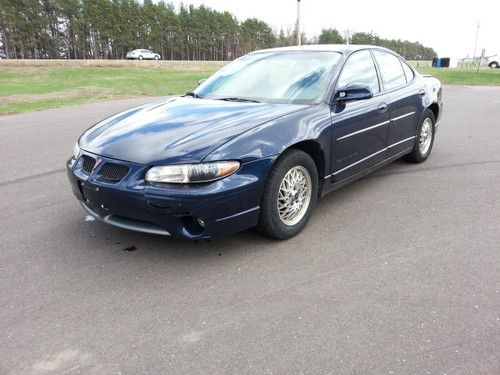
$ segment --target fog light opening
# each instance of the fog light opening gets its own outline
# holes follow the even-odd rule
[[[206,229],[206,224],[204,220],[203,219],[192,216],[187,216],[183,217],[183,222],[184,230],[192,236],[198,236],[202,234]]]

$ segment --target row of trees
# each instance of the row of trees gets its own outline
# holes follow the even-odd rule
[[[122,59],[127,51],[137,48],[148,48],[162,55],[163,59],[198,60],[229,60],[253,50],[278,46],[295,45],[295,33],[292,29],[275,33],[269,25],[253,17],[241,22],[231,13],[217,11],[202,5],[198,7],[181,5],[179,9],[164,1],[140,0],[0,0],[0,37],[6,54],[12,58]],[[395,50],[410,59],[429,59],[435,56],[434,51],[419,44],[406,41],[382,39],[373,34],[357,33],[351,37],[350,43],[376,44],[386,46]],[[335,29],[324,29],[319,37],[308,40],[302,35],[303,43],[345,43],[344,37]]]
[[[375,45],[387,48],[397,52],[408,60],[431,60],[438,55],[432,48],[423,46],[420,42],[411,42],[406,40],[394,39],[384,39],[372,33],[360,32],[353,33],[351,36],[349,32],[346,32],[343,36],[337,29],[323,29],[317,40],[318,43],[323,44],[329,44],[346,43],[347,41],[352,44],[358,44]]]

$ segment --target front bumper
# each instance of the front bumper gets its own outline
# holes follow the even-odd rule
[[[238,172],[224,179],[204,184],[180,185],[171,184],[153,185],[144,181],[145,173],[149,167],[144,165],[120,161],[99,156],[82,151],[82,153],[99,161],[89,174],[82,169],[82,157],[69,160],[67,164],[67,174],[74,194],[86,212],[105,223],[126,229],[155,234],[169,235],[180,238],[193,239],[209,238],[237,232],[255,226],[258,221],[261,197],[265,179],[275,158],[265,158],[243,164]],[[100,168],[107,163],[121,164],[130,168],[127,174],[119,183],[107,183],[100,178]],[[198,220],[202,219],[203,227]]]

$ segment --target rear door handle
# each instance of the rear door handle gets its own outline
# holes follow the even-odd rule
[[[418,93],[419,96],[425,96],[426,93],[424,89],[421,89]]]
[[[388,105],[385,103],[381,103],[378,107],[378,111],[382,113],[386,112],[388,108]]]

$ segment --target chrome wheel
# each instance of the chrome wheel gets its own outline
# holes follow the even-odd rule
[[[283,224],[290,226],[297,224],[303,218],[307,211],[311,200],[312,190],[312,186],[311,177],[307,169],[302,166],[295,166],[288,171],[281,182],[278,193],[277,206],[279,217]]]
[[[422,125],[420,134],[419,139],[419,150],[421,154],[423,156],[427,154],[430,148],[432,141],[433,134],[433,130],[432,128],[433,126],[432,121],[430,118],[426,118],[423,123]]]

